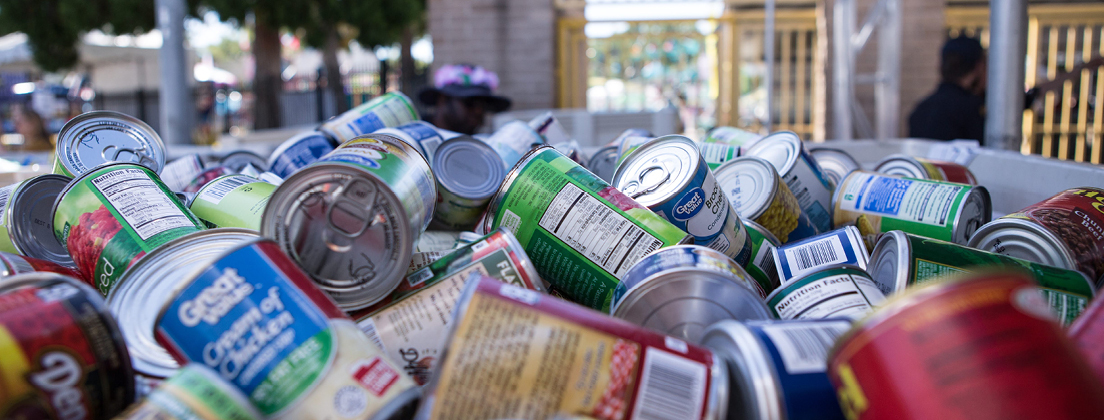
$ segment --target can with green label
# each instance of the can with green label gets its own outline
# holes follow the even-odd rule
[[[768,230],[754,221],[744,219],[743,221],[752,245],[751,260],[746,266],[746,270],[760,285],[765,292],[769,293],[779,286],[780,282],[774,258],[774,249],[781,245],[779,240]]]
[[[264,210],[277,186],[243,175],[227,175],[216,179],[205,185],[188,201],[188,208],[210,227],[236,227],[250,229],[259,231]]]
[[[115,163],[91,169],[69,183],[61,193],[54,207],[53,225],[55,237],[66,246],[84,280],[94,285],[106,296],[125,270],[155,248],[176,238],[204,229],[202,222],[188,210],[149,168],[137,164]]]
[[[340,144],[362,135],[366,135],[387,127],[397,127],[419,119],[418,114],[411,101],[407,96],[399,92],[388,92],[339,115],[323,123],[318,130]]]
[[[1012,268],[1024,271],[1031,275],[1038,284],[1044,295],[1060,320],[1067,325],[1083,312],[1095,294],[1095,288],[1087,276],[1080,272],[1046,265],[899,231],[891,231],[881,236],[872,252],[869,270],[878,286],[887,296],[899,292],[907,287],[928,282],[948,275],[994,268]]]
[[[229,384],[211,369],[199,364],[189,364],[168,380],[152,391],[144,400],[133,405],[115,419],[122,420],[155,419],[222,420],[259,420],[263,417],[241,391]]]
[[[503,226],[515,236],[524,248],[540,276],[574,302],[596,309],[608,312],[614,290],[624,274],[646,254],[660,248],[690,241],[692,237],[625,195],[551,147],[541,147],[532,150],[515,165],[490,203],[483,225],[485,234]]]

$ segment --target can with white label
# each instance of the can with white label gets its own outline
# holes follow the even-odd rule
[[[745,155],[763,158],[771,163],[796,197],[802,210],[819,232],[825,232],[832,229],[832,196],[836,185],[826,177],[820,167],[805,149],[800,137],[791,131],[774,133],[761,139],[747,149]]]
[[[816,235],[820,232],[803,212],[798,200],[770,163],[763,159],[749,156],[736,159],[718,168],[714,172],[717,180],[726,196],[743,219],[755,221],[772,232],[783,244]]]
[[[767,297],[767,304],[779,319],[820,319],[838,317],[857,319],[864,316],[885,301],[885,297],[870,276],[864,270],[852,265],[836,264],[785,283]]]
[[[318,127],[318,131],[324,133],[340,145],[359,136],[369,134],[386,127],[396,127],[419,119],[418,114],[410,99],[405,95],[399,92],[388,92],[339,115],[328,120]]]
[[[165,145],[156,132],[148,124],[128,115],[112,111],[90,111],[68,120],[58,133],[53,173],[73,177],[78,176],[93,168],[112,162],[126,162],[138,164],[149,168],[155,173],[159,173],[165,165],[166,157]]]
[[[438,130],[435,126],[424,121],[414,121],[409,123],[395,127],[383,128],[375,131],[374,133],[387,134],[399,138],[412,146],[430,162],[434,162],[434,157],[438,147],[444,142],[453,138],[463,136],[457,133],[442,130]]]
[[[264,210],[277,187],[273,185],[245,175],[228,175],[216,179],[203,187],[187,203],[189,209],[211,227],[236,227],[259,231]]]
[[[862,166],[848,153],[842,150],[832,148],[820,147],[809,149],[809,153],[821,168],[825,176],[836,185],[840,185],[847,175],[856,170],[861,170]]]
[[[846,264],[853,265],[865,270],[869,261],[869,254],[859,230],[853,226],[847,226],[796,242],[786,244],[775,249],[774,256],[778,275],[783,285],[790,280],[835,264]]]
[[[438,201],[434,211],[434,220],[439,227],[452,230],[465,230],[473,228],[482,214],[491,198],[502,184],[506,171],[494,149],[485,143],[467,136],[462,136],[446,141],[437,148],[431,164],[437,183]]]

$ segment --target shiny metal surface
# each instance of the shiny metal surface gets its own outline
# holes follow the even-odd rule
[[[23,255],[56,263],[63,266],[72,267],[74,263],[66,247],[57,240],[53,231],[53,204],[72,179],[62,175],[46,174],[31,178],[21,183],[13,190],[7,210],[8,229],[13,245]]]
[[[69,173],[78,176],[95,167],[110,162],[127,162],[143,165],[158,173],[164,167],[166,158],[165,147],[161,139],[150,126],[134,117],[113,111],[92,111],[80,115],[68,121],[59,132],[57,140],[57,155],[60,162]]]

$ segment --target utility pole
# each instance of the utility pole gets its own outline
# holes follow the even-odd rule
[[[166,144],[184,144],[191,143],[191,133],[195,109],[189,86],[190,70],[187,65],[184,47],[184,29],[183,25],[186,9],[185,0],[155,0],[157,28],[161,31],[163,42],[159,51],[160,65],[160,91],[159,95],[160,115],[160,135]]]

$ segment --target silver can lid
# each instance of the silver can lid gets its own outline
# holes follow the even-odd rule
[[[1056,267],[1073,270],[1078,270],[1076,261],[1062,240],[1045,227],[1029,220],[1005,217],[994,220],[980,228],[969,240],[968,246],[985,251],[992,252]]]
[[[53,206],[58,197],[72,179],[63,175],[47,174],[31,178],[19,184],[13,191],[8,208],[9,231],[13,244],[20,253],[27,256],[52,262],[72,268],[74,263],[65,245],[59,242],[53,232]]]
[[[617,163],[619,156],[617,146],[610,146],[597,150],[587,163],[586,168],[587,169],[608,183],[612,181],[617,168]]]
[[[972,186],[967,194],[960,207],[955,222],[952,242],[962,245],[967,244],[980,228],[992,219],[991,201],[987,189],[980,186]]]
[[[776,169],[779,174],[784,176],[793,168],[800,156],[802,148],[802,143],[799,137],[794,133],[785,131],[771,134],[759,140],[747,149],[746,155],[758,157],[770,162]]]
[[[505,176],[506,169],[495,150],[485,143],[470,137],[465,136],[455,138],[442,143],[435,152],[431,168],[436,177],[439,185],[459,197],[474,200],[488,199],[497,191]]]
[[[714,170],[714,176],[741,218],[747,220],[754,220],[764,213],[773,201],[779,182],[779,177],[774,167],[771,163],[763,159],[755,157],[740,157],[724,164]]]
[[[911,265],[911,246],[907,236],[903,231],[895,230],[881,234],[871,254],[870,261],[867,271],[884,295],[888,296],[903,291],[907,286]]]
[[[823,171],[825,176],[831,180],[836,185],[841,185],[842,181],[850,172],[861,169],[861,165],[849,154],[842,150],[830,148],[816,148],[808,151]]]
[[[629,154],[617,168],[612,184],[618,190],[631,197],[643,206],[650,207],[667,201],[682,194],[688,185],[694,178],[699,168],[703,164],[701,155],[695,143],[690,139],[680,135],[661,136],[646,143]]]
[[[902,154],[892,154],[878,162],[874,170],[877,172],[888,175],[921,179],[929,179],[931,178],[922,164],[917,160],[910,156]]]
[[[126,162],[144,165],[159,174],[166,162],[165,146],[162,140],[150,126],[134,117],[113,111],[92,111],[80,115],[68,121],[59,132],[57,140],[57,158],[69,173],[78,176],[95,167],[112,162]]]
[[[785,413],[784,396],[780,383],[775,373],[775,367],[766,349],[752,331],[743,323],[733,320],[723,320],[712,325],[705,331],[700,344],[714,352],[727,366],[730,388],[728,399],[727,418],[752,419],[783,419]]]

